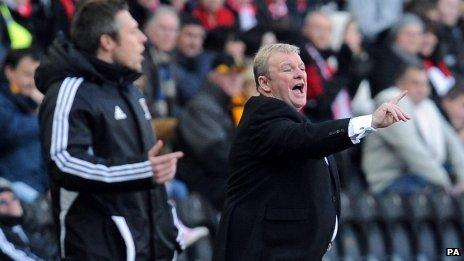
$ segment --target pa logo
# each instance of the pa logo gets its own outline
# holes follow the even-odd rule
[[[460,248],[446,248],[446,256],[461,256],[462,252]]]

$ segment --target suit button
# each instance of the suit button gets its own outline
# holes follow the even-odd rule
[[[340,130],[337,130],[336,132],[337,134],[340,133]]]
[[[332,196],[332,200],[335,204],[336,200],[336,196]]]

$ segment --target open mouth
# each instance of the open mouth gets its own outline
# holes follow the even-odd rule
[[[292,91],[297,93],[301,94],[303,93],[304,83],[299,83],[297,84],[292,87]]]

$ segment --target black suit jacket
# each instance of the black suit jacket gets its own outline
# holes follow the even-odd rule
[[[335,216],[339,211],[339,183],[335,165],[327,166],[323,157],[347,148],[353,145],[348,135],[348,127],[349,119],[331,121],[315,124],[310,122],[293,108],[282,101],[277,99],[260,96],[251,98],[246,104],[242,118],[237,130],[237,135],[231,147],[230,158],[231,173],[228,182],[227,197],[215,246],[214,260],[320,260],[325,252],[332,236],[335,222]],[[329,162],[334,163],[330,157]]]

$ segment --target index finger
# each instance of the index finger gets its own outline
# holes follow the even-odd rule
[[[405,91],[401,91],[403,92],[401,93],[393,99],[392,98],[391,103],[398,104],[400,100],[404,97],[405,97],[408,92],[406,89]]]

